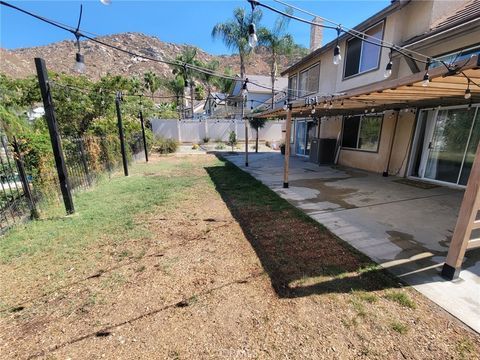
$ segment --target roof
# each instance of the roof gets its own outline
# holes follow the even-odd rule
[[[263,75],[244,75],[248,80],[247,87],[248,91],[252,93],[271,93],[271,77]],[[285,77],[277,77],[275,83],[275,87],[276,91],[285,90],[288,86],[288,79]],[[240,94],[241,88],[243,84],[243,79],[242,81],[240,78],[235,81],[235,85],[232,91],[232,96],[236,96]]]
[[[393,0],[390,5],[373,15],[354,27],[353,29],[361,31],[368,28],[376,23],[388,15],[404,6],[408,2],[400,0]],[[334,40],[321,47],[307,55],[296,63],[284,70],[281,74],[283,76],[291,72],[295,69],[299,67],[303,64],[315,58],[329,50],[333,48],[337,43],[337,39]],[[338,39],[339,42],[351,36],[347,33],[343,33]]]
[[[480,55],[473,55],[466,64],[464,60],[459,61],[452,66],[452,72],[444,67],[439,67],[429,70],[431,80],[428,86],[422,86],[424,73],[420,72],[397,79],[386,80],[372,84],[359,87],[333,98],[317,96],[318,101],[315,107],[317,116],[327,116],[357,114],[370,110],[378,112],[395,109],[457,105],[480,102]],[[310,114],[312,105],[305,104],[309,99],[292,102],[292,115]],[[286,112],[282,109],[275,109],[263,113],[257,116],[266,118],[273,117],[284,117]],[[468,84],[468,78],[472,81],[469,86],[471,93],[471,99],[467,101],[464,97]]]
[[[430,29],[424,33],[415,36],[405,41],[402,46],[408,45],[421,40],[428,38],[433,35],[459,26],[468,26],[470,22],[477,20],[480,21],[480,0],[470,0],[472,1],[460,3],[456,11],[451,14],[441,18],[431,24]]]

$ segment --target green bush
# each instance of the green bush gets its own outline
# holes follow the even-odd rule
[[[180,143],[176,140],[171,138],[166,138],[160,137],[156,139],[155,140],[154,147],[156,151],[157,151],[161,154],[165,154],[174,153],[178,150],[179,144]]]

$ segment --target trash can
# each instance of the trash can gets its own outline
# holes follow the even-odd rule
[[[310,145],[309,161],[314,163],[318,163],[319,159],[319,140],[321,139],[316,138],[312,138]]]

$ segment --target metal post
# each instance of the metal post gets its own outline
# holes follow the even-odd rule
[[[48,75],[45,62],[42,58],[35,58],[35,62],[39,84],[43,101],[45,114],[49,131],[56,167],[60,184],[61,191],[67,214],[72,214],[75,212],[67,170],[61,144],[61,141],[56,120],[55,111],[50,90]]]
[[[39,214],[34,200],[31,191],[26,174],[24,167],[23,157],[19,148],[18,143],[15,137],[13,139],[13,144],[15,155],[16,153],[15,159],[19,175],[22,185],[24,193],[27,199],[30,210],[30,215],[32,219],[39,219]]]
[[[148,155],[146,138],[144,121],[142,112],[140,109],[139,114],[139,115],[141,123],[142,132],[144,149],[146,162],[148,162]]]
[[[245,127],[245,166],[248,167],[248,120],[244,118],[245,98],[247,97],[243,96],[242,97],[241,116],[242,120],[244,121]]]
[[[290,103],[287,108],[287,119],[286,123],[285,142],[285,146],[284,167],[284,177],[283,188],[288,188],[289,186],[288,180],[289,166],[290,148],[291,126],[291,119],[292,113],[291,115],[292,110],[291,105]]]
[[[128,170],[127,156],[126,153],[124,136],[122,118],[120,106],[120,103],[122,99],[122,95],[121,92],[117,92],[116,101],[115,99],[116,104],[116,108],[118,124],[118,128],[121,148],[122,158],[123,161],[124,175],[127,176],[129,175]]]

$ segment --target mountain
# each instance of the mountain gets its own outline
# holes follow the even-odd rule
[[[45,59],[48,69],[57,72],[74,73],[73,68],[76,50],[75,41],[58,42],[43,46],[10,50],[0,49],[0,72],[14,78],[22,78],[35,74],[34,57],[41,57]],[[146,71],[151,70],[163,77],[171,76],[172,70],[168,65],[135,57],[101,45],[89,40],[81,41],[81,47],[87,69],[85,74],[90,78],[95,80],[108,73],[129,76],[142,76]],[[133,33],[129,32],[99,37],[97,38],[103,42],[124,48],[134,52],[154,58],[173,59],[188,45],[164,42],[157,38],[140,33]],[[247,74],[269,74],[269,54],[265,49],[259,48],[250,57],[247,64]],[[236,72],[239,72],[239,56],[231,55],[214,56],[198,48],[197,58],[203,62],[207,62],[215,59],[219,61],[221,65],[220,71],[229,66]],[[279,62],[279,71],[298,59],[299,55],[287,58],[282,56]]]

